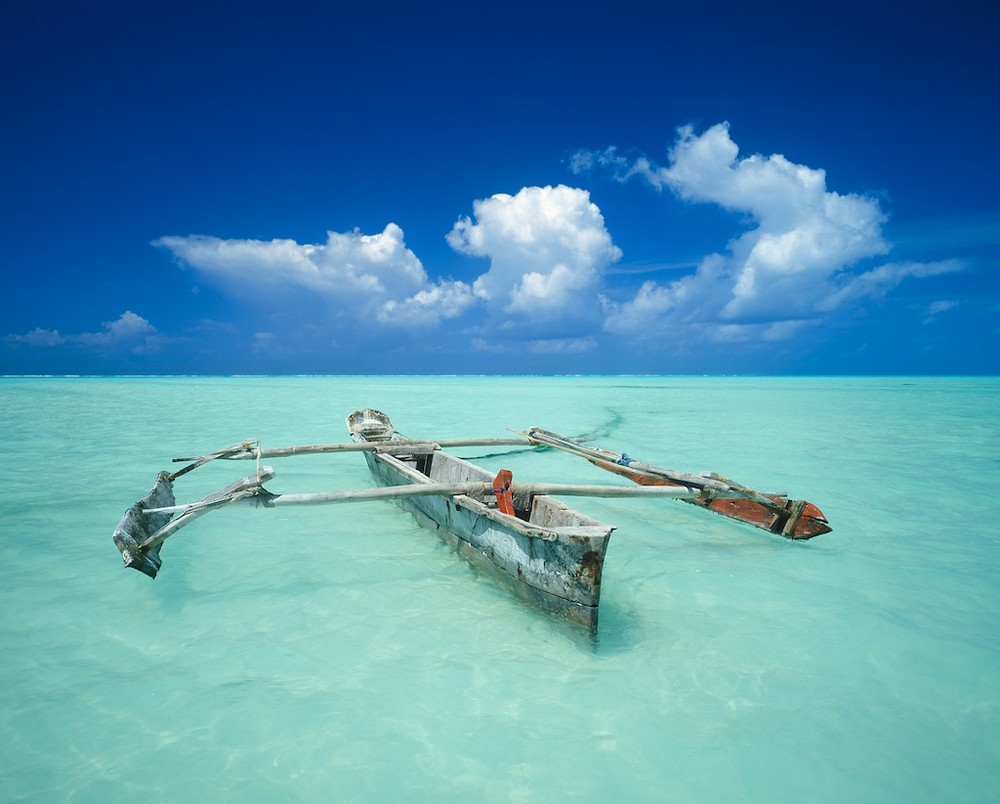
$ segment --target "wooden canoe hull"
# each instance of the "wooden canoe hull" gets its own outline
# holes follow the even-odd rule
[[[597,629],[603,565],[612,527],[589,519],[544,494],[530,499],[519,499],[515,490],[515,504],[528,511],[526,519],[501,513],[487,501],[466,496],[429,496],[402,498],[395,502],[411,513],[419,524],[433,531],[478,571],[499,583],[516,597],[548,613],[593,630]],[[412,456],[395,453],[364,453],[373,480],[381,487],[436,482],[492,481],[492,475],[479,467],[441,451]],[[394,447],[407,440],[394,433],[391,439]],[[352,429],[352,437],[358,440],[369,440]]]

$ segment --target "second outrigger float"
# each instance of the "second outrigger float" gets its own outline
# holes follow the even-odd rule
[[[613,528],[575,511],[557,497],[663,497],[679,499],[792,540],[808,539],[832,530],[816,505],[779,494],[763,494],[716,474],[691,474],[665,469],[535,427],[514,437],[425,441],[409,439],[397,432],[386,413],[362,408],[346,417],[351,443],[265,449],[251,440],[199,457],[173,459],[190,463],[176,472],[160,472],[152,491],[127,509],[112,536],[126,565],[154,578],[161,567],[160,550],[165,540],[191,521],[212,510],[235,504],[273,507],[341,503],[391,499],[436,533],[476,568],[533,606],[595,631],[597,626],[604,558]],[[513,482],[511,471],[492,473],[445,451],[445,447],[515,445],[551,448],[582,457],[595,465],[637,483],[633,486]],[[260,462],[265,458],[337,452],[362,452],[378,488],[303,494],[273,494],[263,486],[276,473]],[[256,459],[257,471],[195,502],[177,506],[173,492],[174,480],[210,461],[219,459]]]

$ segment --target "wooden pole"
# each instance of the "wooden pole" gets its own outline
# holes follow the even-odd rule
[[[405,498],[419,496],[432,496],[483,495],[491,492],[491,484],[483,482],[471,482],[462,484],[447,484],[433,483],[382,487],[369,489],[313,493],[275,495],[263,503],[267,507],[289,505],[310,505],[343,503]]]
[[[617,473],[625,472],[656,480],[662,480],[691,487],[710,490],[714,496],[719,497],[749,499],[770,509],[780,510],[782,505],[766,495],[713,473],[698,475],[665,469],[644,462],[633,460],[622,462],[613,453],[584,446],[571,439],[537,428],[533,428],[523,436],[534,444],[552,447],[584,458],[601,468]]]
[[[700,497],[707,499],[718,497],[727,498],[743,497],[740,493],[725,489],[717,490],[707,490],[682,486],[630,486],[533,483],[531,484],[515,484],[515,489],[528,487],[533,494],[560,496],[580,496],[606,498],[653,498],[696,499]]]
[[[347,452],[375,452],[398,453],[429,452],[440,448],[470,446],[531,445],[527,438],[462,438],[436,440],[371,442],[367,443],[346,443],[303,445],[279,448],[259,449],[259,458],[287,457],[299,455]],[[196,461],[218,457],[222,459],[252,459],[258,457],[258,451],[251,449],[231,449],[219,454],[173,458],[173,462]]]
[[[455,484],[430,483],[328,492],[273,494],[268,493],[252,495],[241,495],[248,487],[245,478],[229,492],[231,498],[217,499],[221,493],[191,504],[151,509],[147,509],[148,513],[187,513],[204,509],[210,510],[225,503],[258,505],[268,507],[349,503],[396,499],[420,496],[457,496],[461,495],[484,496],[493,493],[492,484],[484,482],[471,482]],[[614,498],[648,498],[693,499],[706,496],[728,498],[743,496],[737,492],[729,491],[712,492],[680,486],[631,486],[542,483],[515,483],[516,491],[538,495]]]
[[[433,483],[383,487],[370,489],[332,492],[276,495],[262,502],[266,506],[330,504],[394,499],[418,496],[432,496],[485,495],[493,493],[491,483],[471,482],[460,484],[445,484]],[[701,490],[678,486],[635,486],[591,485],[546,483],[522,483],[513,485],[515,490],[537,495],[613,498],[652,498],[693,499],[706,494]],[[736,492],[722,491],[718,497],[734,497],[741,496]]]
[[[186,460],[194,461],[190,465],[186,466],[171,474],[170,479],[172,481],[185,474],[215,459],[226,459],[238,454],[242,457],[253,457],[254,453],[251,451],[251,445],[256,442],[245,441],[207,455],[188,458],[174,459],[174,463]]]

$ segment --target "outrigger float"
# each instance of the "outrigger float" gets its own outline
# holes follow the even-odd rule
[[[290,505],[316,505],[391,499],[411,513],[420,524],[434,531],[471,564],[522,599],[557,616],[596,631],[603,564],[613,526],[600,523],[570,508],[556,497],[647,497],[679,499],[790,539],[808,539],[832,530],[816,505],[779,494],[763,494],[715,474],[686,474],[637,461],[624,454],[587,446],[578,441],[536,427],[507,438],[412,440],[398,433],[385,413],[363,408],[346,417],[352,442],[264,449],[256,441],[246,441],[203,456],[173,460],[189,464],[175,472],[160,472],[150,493],[127,509],[112,536],[126,565],[154,578],[161,567],[160,550],[165,540],[193,520],[213,510],[235,504],[272,508]],[[552,448],[585,458],[596,466],[636,482],[635,486],[513,482],[511,471],[502,470],[496,475],[443,450],[448,447],[492,446],[514,445]],[[263,486],[276,473],[261,460],[296,455],[361,451],[378,488],[301,494],[273,494]],[[255,459],[257,471],[193,503],[176,505],[172,483],[186,473],[216,459]]]

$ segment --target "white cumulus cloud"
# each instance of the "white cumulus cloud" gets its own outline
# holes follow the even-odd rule
[[[460,315],[475,304],[477,300],[468,284],[454,281],[440,281],[439,283],[400,301],[390,300],[385,302],[377,314],[378,321],[399,326],[415,326],[433,324],[443,319],[454,318]]]
[[[153,245],[166,248],[208,280],[235,295],[266,300],[283,291],[305,290],[335,307],[352,308],[362,315],[374,310],[381,317],[394,308],[408,311],[402,318],[404,323],[434,323],[440,318],[456,315],[463,298],[471,298],[471,290],[463,294],[460,283],[431,284],[420,260],[405,244],[403,229],[390,222],[381,233],[368,235],[356,230],[348,233],[328,232],[326,243],[302,244],[290,239],[259,240],[218,238],[209,236],[161,237]]]
[[[76,336],[76,340],[83,345],[96,346],[106,346],[114,344],[131,343],[143,343],[149,338],[157,334],[157,330],[144,318],[130,311],[125,311],[119,318],[113,321],[103,323],[103,330],[95,333],[83,333]]]
[[[56,330],[37,328],[23,335],[14,334],[6,336],[5,340],[10,344],[38,348],[52,348],[66,346],[98,351],[127,351],[137,354],[144,354],[156,351],[168,341],[150,322],[132,311],[126,311],[115,320],[103,323],[100,331],[65,335]]]
[[[67,338],[60,334],[59,330],[52,330],[41,328],[36,328],[22,335],[12,334],[7,336],[7,342],[33,347],[52,347],[59,346],[67,342]]]
[[[473,290],[498,317],[509,316],[541,325],[545,322],[564,322],[574,317],[586,316],[598,309],[597,296],[606,267],[621,258],[621,251],[613,243],[600,210],[585,190],[561,185],[523,188],[515,195],[497,194],[473,203],[474,218],[464,217],[457,221],[447,237],[448,244],[459,253],[490,258],[490,269],[473,282]]]
[[[574,170],[604,169],[621,181],[639,178],[657,189],[668,188],[685,201],[714,204],[747,216],[754,226],[730,243],[727,254],[714,254],[703,259],[694,273],[668,284],[646,283],[631,301],[605,304],[609,312],[606,329],[617,332],[654,331],[681,323],[700,323],[725,340],[753,331],[770,340],[797,333],[805,320],[816,319],[844,304],[882,295],[908,277],[926,276],[962,268],[957,262],[890,264],[859,272],[858,265],[890,251],[881,231],[887,219],[876,198],[857,194],[840,194],[827,188],[825,171],[796,164],[779,154],[741,156],[725,122],[698,134],[689,125],[680,129],[665,168],[644,157],[627,158],[611,147],[603,152],[576,154],[570,163]],[[784,322],[785,326],[746,329],[754,325]]]
[[[231,291],[251,295],[267,294],[281,288],[300,287],[331,298],[339,298],[368,293],[385,293],[389,287],[398,288],[403,292],[418,290],[426,280],[426,274],[418,258],[406,247],[402,229],[390,222],[380,234],[367,235],[357,231],[346,233],[328,232],[326,244],[300,244],[290,239],[275,239],[268,241],[245,239],[224,239],[202,235],[161,237],[152,244],[169,250],[204,276]]]
[[[290,239],[259,240],[218,238],[209,236],[163,237],[154,242],[228,294],[278,306],[285,292],[307,291],[312,299],[324,300],[331,309],[373,324],[404,327],[427,327],[462,315],[477,305],[486,305],[494,316],[495,331],[504,330],[508,336],[519,326],[532,325],[519,338],[564,337],[567,323],[589,319],[591,331],[600,312],[598,294],[606,267],[622,256],[606,229],[601,213],[586,191],[563,186],[525,187],[514,195],[500,194],[473,202],[474,217],[461,217],[445,238],[458,253],[490,259],[490,269],[471,283],[442,278],[431,281],[419,258],[406,246],[402,229],[392,222],[379,234],[329,232],[325,244],[302,244]]]

